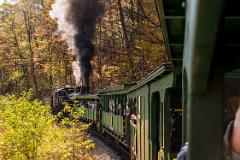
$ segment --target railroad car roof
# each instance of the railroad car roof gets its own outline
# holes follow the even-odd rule
[[[143,86],[148,83],[157,79],[158,78],[163,76],[167,74],[168,73],[172,72],[173,69],[171,64],[169,63],[165,63],[167,64],[164,64],[156,70],[153,72],[148,76],[146,78],[139,82],[135,85],[133,87],[129,88],[128,92],[130,92],[142,87]]]
[[[166,49],[169,61],[173,63],[174,67],[180,67],[180,69],[182,65],[183,49],[185,26],[185,13],[186,1],[184,0],[157,0],[158,11],[162,29],[163,34],[165,42]]]
[[[128,89],[134,85],[136,84],[134,83],[130,83],[128,84],[124,84],[114,87],[103,89],[99,90],[99,95],[114,94],[122,94],[127,93]]]
[[[67,90],[70,89],[75,89],[72,87],[67,87],[63,88],[60,88],[55,91]]]
[[[99,90],[98,95],[120,94],[124,94],[132,91],[137,89],[150,82],[153,81],[158,78],[165,75],[166,74],[172,71],[172,65],[169,63],[165,63],[160,67],[158,68],[150,74],[145,78],[137,83],[125,84],[120,85],[118,86],[105,89]]]
[[[74,90],[75,89],[71,87],[67,87],[65,88],[60,88],[52,92],[54,93],[54,94],[60,91],[64,91],[68,93],[68,95],[70,90]]]
[[[71,97],[69,98],[74,99],[92,99],[96,100],[100,98],[96,95],[87,94],[87,95],[73,94],[69,96]]]

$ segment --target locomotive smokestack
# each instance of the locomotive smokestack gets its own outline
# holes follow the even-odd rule
[[[69,48],[76,56],[77,63],[73,64],[74,73],[76,79],[76,83],[78,86],[80,80],[83,79],[83,84],[87,89],[87,93],[89,89],[90,76],[92,72],[92,68],[91,61],[93,59],[95,52],[95,48],[92,42],[93,37],[95,32],[97,19],[103,14],[104,8],[103,4],[98,0],[56,0],[52,7],[52,11],[50,11],[51,17],[56,19],[58,23],[58,28],[61,33],[63,38],[67,40]],[[79,68],[80,72],[75,70]]]

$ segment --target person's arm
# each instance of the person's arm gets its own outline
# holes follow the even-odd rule
[[[238,112],[236,115],[236,119],[234,120],[234,124],[232,133],[231,144],[232,149],[236,152],[240,154],[240,114],[238,115],[237,116]]]

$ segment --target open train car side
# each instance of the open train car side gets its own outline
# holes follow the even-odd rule
[[[96,95],[86,94],[80,95],[82,94],[72,94],[71,96],[70,94],[70,99],[74,102],[72,103],[80,107],[84,107],[85,113],[82,119],[88,122],[90,122],[96,125],[97,124],[99,120],[99,116],[98,112],[100,108],[99,103],[99,97]]]
[[[135,84],[124,84],[119,86],[100,90],[98,94],[101,98],[101,106],[102,106],[100,114],[101,114],[101,123],[102,129],[120,142],[125,146],[128,147],[129,145],[129,140],[128,136],[129,134],[127,130],[127,125],[126,114],[128,109],[127,108],[127,92],[129,88],[130,87]]]
[[[67,104],[73,107],[84,107],[85,113],[82,119],[88,122],[90,122],[96,125],[100,119],[99,118],[98,112],[100,107],[99,104],[99,98],[97,95],[85,94],[80,94],[78,91],[76,94],[75,89],[76,88],[62,88],[53,92],[51,100],[52,102],[51,106],[52,110],[52,114],[57,115],[58,115],[59,112],[63,111],[66,104]]]
[[[181,146],[181,131],[182,133],[181,125],[182,121],[181,120],[181,72],[172,70],[172,66],[169,64],[165,64],[153,73],[140,82],[136,85],[129,89],[128,96],[129,105],[131,106],[133,114],[135,114],[136,120],[132,120],[131,121],[131,153],[132,159],[145,160],[168,159],[172,158],[179,150]],[[130,118],[134,119],[134,117]]]

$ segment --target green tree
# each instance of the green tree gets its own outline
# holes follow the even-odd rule
[[[24,93],[21,97],[17,98],[13,96],[0,97],[0,113],[1,111],[0,120],[0,159],[15,160],[53,159],[57,160],[61,159],[66,160],[71,159],[80,159],[85,156],[86,151],[94,147],[93,141],[86,137],[87,130],[89,125],[84,124],[79,122],[79,118],[85,113],[81,108],[73,109],[66,105],[65,112],[67,109],[70,114],[71,120],[65,117],[61,123],[56,124],[56,119],[50,112],[50,108],[35,100],[33,102],[29,93]]]

